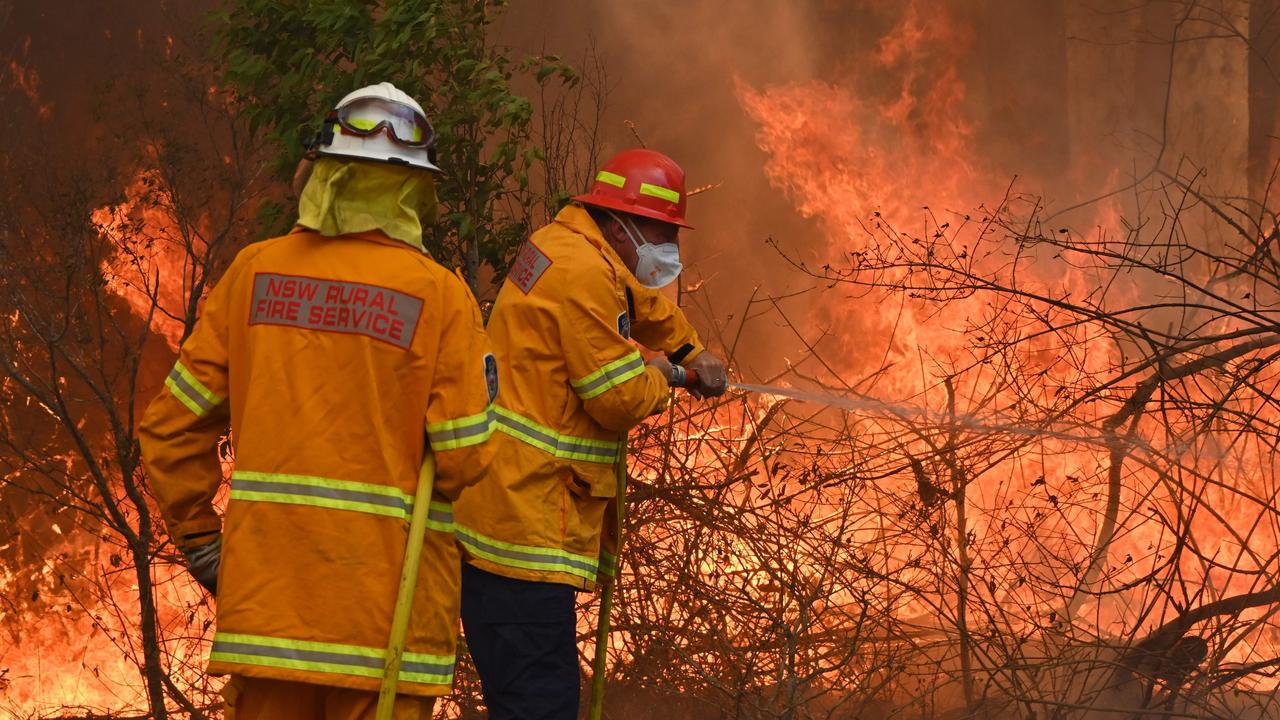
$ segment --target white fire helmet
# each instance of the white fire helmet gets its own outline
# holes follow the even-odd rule
[[[434,131],[420,104],[388,81],[364,87],[349,93],[326,115],[323,126],[311,149],[321,156],[365,159],[413,167],[435,172],[441,171],[436,162]]]

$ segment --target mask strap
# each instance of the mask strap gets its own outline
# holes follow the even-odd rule
[[[638,228],[633,228],[628,218],[621,217],[613,211],[606,209],[606,212],[623,227],[624,231],[637,250],[643,245],[648,245],[647,240],[643,243],[637,241],[636,237],[641,235]]]

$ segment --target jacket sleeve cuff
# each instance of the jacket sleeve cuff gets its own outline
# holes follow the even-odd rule
[[[674,351],[667,354],[668,359],[679,365],[686,366],[704,352],[705,348],[696,336],[687,343],[679,347]]]
[[[212,541],[222,528],[221,518],[213,517],[174,523],[169,531],[174,543],[179,549],[186,550],[206,544]]]
[[[648,417],[661,413],[667,408],[670,397],[670,389],[665,378],[660,370],[652,366],[647,366],[646,372],[650,377],[653,382],[664,390],[656,396],[654,405],[644,416],[638,420],[636,424]]]

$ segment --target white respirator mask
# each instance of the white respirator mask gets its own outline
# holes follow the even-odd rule
[[[646,287],[656,289],[664,287],[677,279],[682,270],[678,244],[674,243],[653,244],[643,240],[642,235],[629,218],[623,217],[611,211],[607,211],[624,230],[636,249],[637,262],[634,274],[639,282]]]

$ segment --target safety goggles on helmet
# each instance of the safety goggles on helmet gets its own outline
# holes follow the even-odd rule
[[[333,110],[326,117],[326,126],[336,122],[342,133],[366,138],[383,131],[395,142],[406,147],[417,148],[433,148],[436,139],[434,130],[427,118],[414,108],[406,104],[382,98],[363,98]]]

